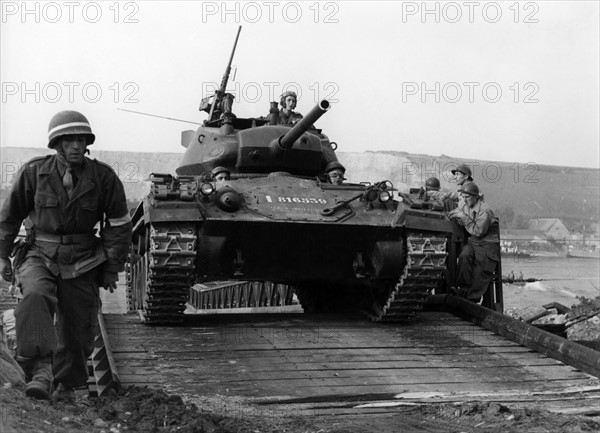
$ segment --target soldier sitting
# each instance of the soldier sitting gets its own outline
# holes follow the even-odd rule
[[[455,294],[474,302],[478,303],[487,290],[493,274],[500,259],[499,223],[492,210],[484,203],[477,184],[467,181],[459,191],[464,201],[463,205],[455,209],[448,214],[448,218],[464,228],[470,235],[458,258],[458,271],[457,282],[458,288],[451,289]]]

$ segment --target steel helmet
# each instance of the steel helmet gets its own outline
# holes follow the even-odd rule
[[[230,175],[230,170],[222,166],[218,166],[214,168],[211,173],[214,179],[219,173],[225,172],[228,175]]]
[[[297,103],[297,95],[295,92],[291,91],[287,91],[283,93],[280,98],[280,105],[285,108],[285,99],[289,96],[293,96]]]
[[[468,165],[464,164],[460,164],[456,169],[451,170],[451,173],[454,174],[458,172],[462,173],[467,176],[470,181],[474,180],[473,179],[471,170]]]
[[[457,192],[464,193],[475,196],[480,197],[479,189],[477,185],[473,182],[466,182]]]
[[[341,163],[337,161],[332,161],[334,162],[331,162],[326,166],[324,171],[326,174],[333,170],[338,169],[345,173],[346,169],[345,168]]]
[[[440,187],[440,182],[438,178],[434,177],[431,177],[426,180],[425,185],[426,189],[429,190],[439,191]]]
[[[95,136],[92,132],[89,122],[84,115],[76,111],[68,111],[62,111],[53,116],[49,124],[48,131],[48,147],[52,149],[56,148],[56,138],[67,135],[86,135],[87,146],[93,144],[95,140]]]

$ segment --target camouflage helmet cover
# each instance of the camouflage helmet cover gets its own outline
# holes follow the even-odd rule
[[[82,114],[76,111],[66,110],[68,111],[62,111],[53,116],[49,124],[48,131],[48,148],[55,149],[57,142],[57,138],[67,135],[82,135],[86,136],[87,145],[93,144],[95,140],[95,136],[92,132],[90,124],[86,117]]]

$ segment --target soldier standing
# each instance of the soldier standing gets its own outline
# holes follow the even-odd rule
[[[464,201],[463,205],[449,212],[448,217],[466,229],[470,235],[458,258],[458,273],[456,294],[474,302],[479,302],[487,290],[494,271],[500,259],[499,223],[493,212],[480,196],[478,185],[472,182],[467,182],[459,191]]]
[[[74,388],[85,385],[88,379],[87,359],[92,354],[97,327],[97,316],[100,306],[99,285],[112,292],[116,287],[119,272],[123,270],[131,238],[132,228],[123,185],[111,167],[101,162],[86,157],[87,147],[94,143],[95,137],[85,116],[75,111],[61,111],[50,120],[48,147],[56,150],[56,154],[35,158],[24,165],[16,176],[11,190],[3,206],[0,221],[0,269],[3,279],[11,281],[14,273],[9,258],[15,238],[24,219],[29,217],[33,225],[26,247],[17,254],[14,277],[21,288],[24,297],[15,309],[17,350],[16,359],[26,374],[27,382],[25,394],[38,399],[49,399],[53,381],[57,384],[55,395],[56,399],[74,400]],[[101,225],[100,237],[95,236],[97,222]]]
[[[451,170],[458,187],[462,187],[466,182],[473,182],[472,173],[469,167],[465,164],[461,164],[455,169]],[[460,192],[443,192],[438,189],[428,188],[427,191],[428,196],[432,198],[437,200],[442,201],[449,199],[456,201],[460,199]],[[427,180],[431,180],[436,178],[431,178]]]

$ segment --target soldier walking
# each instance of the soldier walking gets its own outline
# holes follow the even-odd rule
[[[91,355],[97,328],[97,315],[100,307],[99,285],[112,292],[116,287],[119,272],[123,270],[131,238],[132,228],[123,185],[111,167],[101,162],[86,157],[87,147],[94,143],[95,136],[85,115],[75,111],[61,111],[50,120],[48,148],[56,150],[56,154],[35,158],[24,165],[15,177],[10,193],[4,203],[0,220],[0,272],[4,280],[13,280],[13,271],[9,256],[23,220],[28,217],[32,223],[32,230],[26,244],[21,245],[14,262],[14,277],[24,296],[15,309],[17,350],[16,359],[23,369],[27,377],[26,395],[39,399],[49,399],[53,381],[56,385],[55,398],[65,400],[73,400],[75,388],[85,385],[88,379],[87,359]],[[95,228],[99,222],[99,238]]]

